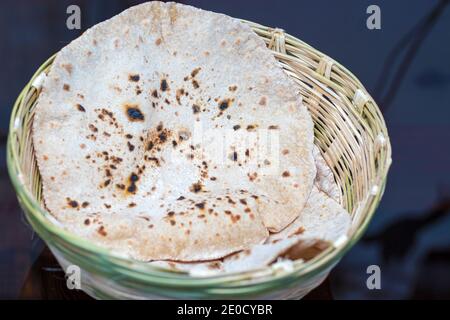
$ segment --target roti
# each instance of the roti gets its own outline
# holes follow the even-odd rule
[[[58,53],[46,78],[37,103],[33,126],[33,142],[43,185],[43,196],[47,209],[66,229],[113,251],[140,260],[168,260],[191,261],[216,259],[264,242],[271,232],[278,232],[297,219],[310,193],[316,172],[312,153],[313,141],[313,124],[295,85],[284,72],[265,44],[247,25],[227,16],[173,3],[149,2],[132,8],[88,30]]]
[[[181,263],[173,261],[157,261],[151,262],[152,265],[177,271],[186,272],[194,276],[207,276],[222,273],[232,273],[248,271],[268,266],[279,259],[290,260],[310,260],[327,248],[340,238],[347,235],[351,221],[350,216],[338,203],[314,186],[305,208],[297,219],[285,229],[278,233],[271,234],[265,243],[251,246],[244,250],[220,260],[191,263]]]
[[[341,203],[342,199],[341,193],[339,188],[334,178],[333,172],[326,162],[317,146],[313,146],[313,154],[315,161],[316,169],[317,171],[315,181],[315,185],[319,190],[323,192],[338,203]]]
[[[308,260],[328,247],[329,243],[316,239],[307,239],[299,237],[291,237],[278,241],[264,244],[254,245],[247,249],[220,260],[201,262],[187,263],[168,261],[156,261],[150,262],[151,265],[176,271],[188,273],[193,276],[209,276],[224,273],[234,273],[250,271],[262,268],[271,264],[276,261],[289,261],[301,259]]]
[[[297,219],[283,230],[277,233],[271,234],[268,240],[269,242],[276,241],[299,235],[301,235],[306,238],[320,239],[332,242],[336,241],[341,237],[346,235],[350,227],[351,219],[349,214],[341,205],[314,186],[310,196],[306,205]]]

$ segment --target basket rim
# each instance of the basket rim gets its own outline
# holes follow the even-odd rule
[[[58,238],[64,243],[92,254],[99,255],[105,259],[113,266],[119,269],[128,266],[129,271],[138,273],[133,275],[127,274],[135,279],[142,280],[138,275],[146,276],[145,282],[149,284],[162,285],[168,285],[178,288],[202,287],[207,288],[216,285],[236,284],[242,286],[239,282],[251,279],[254,281],[243,285],[252,287],[263,286],[262,290],[272,290],[276,283],[287,283],[291,281],[296,283],[301,280],[309,278],[332,266],[361,238],[374,214],[383,193],[391,161],[390,154],[386,157],[382,174],[380,187],[373,196],[373,201],[364,219],[347,241],[340,246],[326,250],[316,258],[306,262],[294,261],[294,269],[277,275],[270,266],[254,270],[230,274],[222,274],[210,276],[192,276],[188,274],[175,272],[150,265],[146,262],[138,261],[120,256],[81,237],[67,231],[48,220],[49,213],[41,205],[29,191],[23,179],[24,174],[20,166],[17,146],[13,140],[17,134],[16,127],[16,113],[27,92],[31,90],[34,79],[50,66],[56,54],[45,61],[37,70],[19,95],[15,103],[11,114],[7,144],[7,166],[9,175],[20,202],[25,212],[28,221],[33,225],[33,229],[41,236],[34,224],[40,225],[51,238],[51,242]],[[297,42],[320,55],[329,57],[300,40],[286,33],[286,38],[293,42]],[[364,87],[352,73],[332,58],[328,58],[337,66],[350,75],[364,90]],[[264,31],[275,30],[250,21],[240,20],[250,25],[253,29],[258,28]],[[377,111],[381,113],[373,98],[367,94]],[[386,143],[390,152],[389,136],[386,136]],[[382,124],[384,125],[384,119],[381,115]],[[325,79],[321,74],[316,75]],[[42,238],[45,242],[49,240]]]

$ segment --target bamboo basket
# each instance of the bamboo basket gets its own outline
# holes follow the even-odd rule
[[[353,221],[348,239],[334,244],[309,262],[295,261],[291,270],[268,267],[250,272],[200,278],[156,268],[142,262],[137,262],[120,257],[64,230],[51,222],[51,217],[42,204],[42,187],[32,145],[31,132],[35,104],[40,92],[37,83],[41,74],[48,71],[55,56],[49,59],[40,67],[20,94],[12,110],[7,149],[8,170],[20,203],[31,226],[47,244],[65,270],[70,264],[81,267],[81,289],[96,298],[142,299],[188,298],[254,298],[299,299],[320,284],[345,253],[362,235],[371,219],[384,191],[387,174],[391,163],[391,148],[385,122],[376,104],[356,77],[344,67],[329,57],[280,29],[274,29],[247,21],[242,21],[250,26],[264,40],[287,74],[295,81],[315,124],[315,142],[333,172],[342,194],[342,204],[350,213]]]

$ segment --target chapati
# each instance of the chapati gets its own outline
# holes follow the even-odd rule
[[[43,196],[47,209],[65,228],[99,245],[140,260],[168,259],[186,261],[216,259],[264,242],[269,232],[278,232],[297,219],[310,193],[316,172],[312,154],[313,140],[313,124],[294,83],[284,72],[264,42],[247,25],[227,16],[173,3],[150,2],[133,7],[114,17],[93,27],[58,53],[46,78],[37,102],[33,126],[33,141],[43,186]]]

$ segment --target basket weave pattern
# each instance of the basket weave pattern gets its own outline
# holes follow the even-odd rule
[[[337,62],[280,29],[274,29],[244,20],[264,40],[288,75],[295,81],[314,122],[315,143],[333,172],[342,194],[342,204],[352,216],[352,225],[349,240],[328,249],[317,257],[305,263],[297,261],[290,273],[279,273],[269,268],[259,271],[235,275],[229,275],[200,279],[153,268],[140,263],[131,262],[94,247],[57,227],[49,220],[49,216],[42,204],[42,187],[33,149],[31,134],[34,110],[40,87],[35,83],[42,72],[48,72],[54,57],[45,62],[38,70],[19,96],[12,112],[8,144],[8,169],[28,221],[49,246],[63,267],[73,263],[79,265],[85,273],[84,290],[95,297],[122,298],[218,298],[243,297],[300,298],[319,284],[347,250],[360,238],[372,216],[383,193],[387,174],[391,161],[391,148],[384,120],[376,104],[356,77]]]

